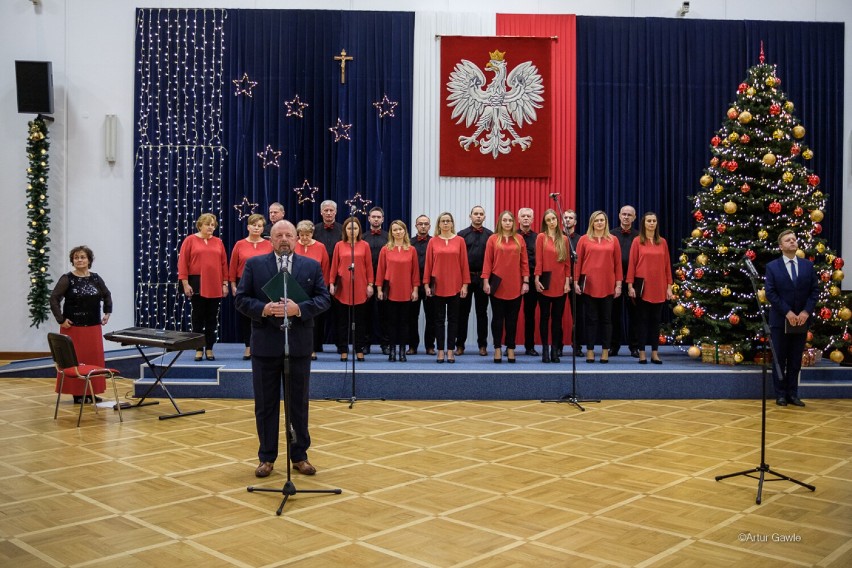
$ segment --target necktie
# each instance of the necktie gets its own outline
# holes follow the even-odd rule
[[[798,278],[797,267],[796,263],[794,260],[790,260],[789,262],[790,266],[790,271],[792,280],[794,281]]]

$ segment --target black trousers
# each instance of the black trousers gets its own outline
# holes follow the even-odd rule
[[[335,314],[337,318],[337,349],[340,354],[348,352],[348,346],[353,343],[355,353],[363,353],[367,343],[367,331],[368,305],[365,303],[352,306],[352,320],[354,323],[354,332],[350,326],[350,306],[334,299],[333,303],[335,306]]]
[[[583,294],[578,300],[584,301],[585,305],[586,326],[585,329],[587,349],[593,350],[597,337],[602,347],[608,349],[611,344],[612,326],[611,320],[612,312],[612,304],[613,296],[611,295],[601,298],[595,298]]]
[[[384,321],[385,329],[392,330],[393,332],[388,342],[392,349],[397,346],[404,352],[409,335],[410,305],[411,301],[399,302],[388,300],[384,300],[379,303],[384,304],[383,309],[386,317]]]
[[[423,340],[424,346],[427,350],[435,347],[435,343],[434,298],[425,296],[425,287],[421,285],[418,291],[418,300],[410,303],[409,330],[409,338],[408,343],[409,347],[416,350],[420,344],[419,323],[421,304],[422,304],[425,317],[425,324],[423,336]]]
[[[770,336],[775,353],[778,359],[777,364],[772,364],[772,375],[776,398],[787,397],[787,398],[798,397],[798,383],[802,362],[802,356],[806,341],[806,334],[786,334],[783,327],[771,326],[770,331]],[[780,367],[782,375],[778,375],[778,367]]]
[[[566,299],[565,295],[554,297],[547,296],[543,294],[539,294],[540,317],[539,332],[543,350],[549,345],[559,347],[563,345],[563,328],[562,323]]]
[[[531,283],[528,292],[521,296],[523,305],[524,321],[524,346],[527,350],[535,348],[535,336],[536,308],[538,304],[538,292],[535,290],[534,283]]]
[[[612,323],[613,329],[610,347],[612,351],[618,351],[622,345],[627,344],[631,351],[638,349],[640,342],[640,336],[637,335],[637,328],[634,324],[637,318],[636,310],[636,306],[632,300],[623,293],[619,297],[613,299],[612,316]]]
[[[284,357],[264,357],[252,356],[252,379],[254,392],[256,425],[259,441],[258,459],[262,462],[275,462],[278,454],[280,403],[285,380],[284,365]],[[308,426],[310,357],[290,357],[289,362],[289,376],[285,378],[290,382],[290,420],[296,435],[296,441],[290,446],[290,457],[293,462],[306,460],[310,441]]]
[[[389,344],[387,329],[385,324],[387,316],[386,309],[386,302],[378,300],[375,294],[368,299],[366,304],[368,308],[367,312],[368,316],[366,321],[367,325],[367,345],[377,344],[383,347]]]
[[[448,297],[442,297],[436,296],[431,299],[433,299],[435,326],[435,337],[438,350],[445,350],[448,346],[451,350],[453,345],[456,343],[459,323],[459,313],[460,295],[456,295]]]
[[[465,298],[461,298],[460,302],[458,325],[458,332],[455,343],[456,347],[464,348],[467,339],[468,325],[471,307],[475,307],[477,338],[477,346],[481,348],[487,346],[488,336],[488,311],[489,297],[482,288],[482,280],[479,273],[471,273],[471,282],[468,286],[468,293]]]
[[[578,353],[581,347],[585,342],[585,313],[583,296],[576,296],[576,303],[575,300],[575,293],[572,285],[572,289],[568,294],[566,299],[567,309],[572,310],[576,304],[576,313],[571,312],[572,316],[573,326],[572,349]],[[561,351],[562,343],[556,345],[558,345]]]
[[[637,299],[634,310],[634,316],[632,320],[635,335],[638,339],[636,348],[643,349],[649,345],[652,351],[657,351],[659,346],[660,325],[663,303],[650,303],[641,299]],[[625,303],[633,304],[632,300],[628,298]]]
[[[195,333],[203,333],[205,336],[205,345],[207,349],[211,349],[216,342],[217,336],[218,316],[221,298],[205,298],[194,292],[190,299],[192,310],[191,317],[192,331]]]
[[[516,341],[518,317],[520,311],[521,297],[513,299],[507,300],[491,297],[492,316],[491,329],[493,345],[495,349],[499,349],[503,343],[509,349],[515,349],[516,345]]]

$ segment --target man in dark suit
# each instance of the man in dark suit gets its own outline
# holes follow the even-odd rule
[[[390,340],[384,328],[388,319],[385,313],[387,303],[379,300],[375,294],[367,299],[368,318],[367,323],[367,349],[366,353],[370,353],[370,345],[379,344],[383,355],[390,355]],[[368,216],[369,230],[362,235],[363,240],[370,246],[373,271],[374,275],[376,274],[381,249],[388,244],[388,234],[382,227],[384,216],[383,209],[377,206],[369,209]]]
[[[264,225],[264,228],[262,234],[262,238],[269,240],[270,236],[271,227],[277,222],[285,218],[285,210],[283,205],[278,202],[274,202],[269,207],[268,215],[269,219],[269,223]]]
[[[483,269],[486,244],[488,239],[494,232],[484,227],[485,211],[482,206],[478,205],[472,208],[469,216],[471,221],[470,226],[458,232],[458,236],[465,240],[467,251],[471,282],[468,286],[468,294],[460,300],[458,326],[458,333],[456,341],[456,355],[463,355],[468,332],[469,318],[472,306],[475,310],[477,338],[477,345],[481,356],[487,356],[488,324],[488,312],[489,296],[484,292],[480,276]]]
[[[631,357],[639,358],[638,345],[638,339],[636,332],[637,327],[633,325],[635,314],[635,303],[623,293],[613,300],[611,318],[613,325],[613,330],[609,356],[617,356],[620,348],[624,343],[628,344]],[[621,250],[623,273],[626,277],[629,261],[629,257],[632,241],[640,232],[632,227],[636,217],[635,208],[629,205],[624,205],[619,212],[620,227],[611,233],[618,239]]]
[[[290,453],[293,468],[303,474],[312,475],[317,472],[306,456],[311,441],[308,430],[309,385],[314,317],[330,308],[330,296],[323,279],[320,264],[309,257],[293,254],[297,240],[295,227],[289,221],[281,220],[272,227],[270,239],[274,252],[247,260],[237,291],[235,303],[238,310],[252,320],[251,351],[256,423],[259,441],[258,456],[260,463],[255,472],[256,477],[268,477],[278,454],[279,420],[281,392],[285,379],[289,381],[290,397],[288,408],[295,440],[291,440]],[[261,289],[279,271],[288,271],[309,298],[298,303],[290,299],[269,298]],[[285,311],[289,319],[289,376],[284,376],[285,354],[285,333],[281,328]]]
[[[778,241],[782,256],[766,265],[765,289],[767,298],[771,305],[769,312],[769,321],[771,340],[777,360],[772,367],[777,406],[785,406],[789,403],[798,406],[806,406],[798,397],[798,381],[806,339],[806,330],[816,306],[819,292],[819,282],[812,262],[797,257],[798,244],[795,233],[791,230],[784,230],[779,234]],[[806,326],[799,330],[785,330],[785,323],[791,326]]]
[[[524,319],[524,343],[527,356],[538,356],[539,354],[535,349],[536,309],[538,302],[538,295],[535,286],[531,286],[528,292],[522,296]],[[534,274],[536,261],[535,257],[537,234],[532,228],[534,213],[533,208],[523,207],[518,210],[518,234],[524,239],[527,250],[528,261],[530,274]]]
[[[326,248],[329,260],[331,263],[335,246],[342,238],[342,224],[336,221],[337,205],[335,201],[328,199],[320,203],[321,219],[315,223],[314,239],[322,243]],[[337,345],[337,327],[335,322],[338,317],[347,317],[347,314],[335,314],[334,305],[331,310],[323,314],[316,320],[315,324],[323,329],[323,344]],[[317,351],[322,353],[322,348]]]
[[[418,289],[418,299],[411,304],[409,328],[410,332],[408,355],[416,354],[420,339],[419,328],[419,320],[422,302],[425,319],[423,338],[427,355],[435,355],[435,330],[433,302],[434,298],[426,295],[425,286],[421,283]],[[427,246],[432,237],[428,234],[431,227],[430,217],[421,214],[415,221],[416,232],[411,238],[411,244],[417,251],[420,274],[424,273]]]

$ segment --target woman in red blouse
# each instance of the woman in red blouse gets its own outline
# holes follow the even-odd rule
[[[608,363],[609,351],[608,347],[611,342],[612,329],[611,316],[613,298],[620,296],[623,276],[619,240],[610,234],[607,216],[603,211],[596,211],[591,214],[587,233],[580,238],[577,245],[577,261],[575,267],[575,292],[582,295],[586,311],[586,332],[587,344],[586,363],[592,363],[595,359],[594,350],[595,338],[599,339],[602,346],[601,363]]]
[[[257,214],[251,214],[247,220],[248,237],[237,241],[232,250],[229,268],[229,279],[231,286],[232,294],[236,296],[238,284],[248,258],[272,252],[272,246],[270,242],[262,238],[265,222],[263,215]],[[236,311],[242,338],[245,345],[243,359],[250,360],[251,319]]]
[[[343,222],[341,240],[336,244],[333,253],[329,275],[330,283],[328,287],[333,299],[338,303],[338,310],[334,313],[345,314],[349,308],[354,329],[354,334],[350,322],[350,318],[344,317],[338,318],[337,324],[338,334],[338,351],[342,362],[348,359],[348,344],[352,344],[357,360],[363,361],[366,344],[367,307],[366,303],[368,298],[372,297],[374,290],[374,276],[370,247],[362,238],[362,229],[357,217],[350,217]],[[355,269],[351,272],[350,265]]]
[[[433,303],[435,314],[435,334],[437,346],[437,363],[443,363],[447,346],[446,360],[450,363],[456,362],[453,350],[457,337],[460,299],[467,295],[470,276],[466,245],[463,239],[456,235],[453,216],[445,211],[439,215],[434,237],[427,246],[423,278],[424,288],[427,296],[434,298]]]
[[[510,364],[515,362],[515,353],[517,324],[522,294],[529,292],[529,268],[527,251],[525,242],[516,232],[516,220],[510,211],[501,212],[497,230],[487,239],[483,269],[481,274],[483,291],[491,297],[492,317],[491,329],[494,346],[494,363],[501,363],[504,328],[507,360]]]
[[[192,308],[191,320],[193,332],[205,334],[206,357],[209,361],[215,359],[212,349],[216,341],[217,320],[221,298],[227,296],[229,279],[227,255],[222,240],[212,235],[217,227],[216,217],[210,213],[203,213],[196,222],[197,232],[187,237],[182,243],[178,260],[178,277],[182,285],[184,293],[190,300]],[[202,350],[196,350],[195,361],[202,360]]]
[[[561,230],[557,211],[548,208],[544,214],[540,231],[536,240],[535,286],[538,293],[540,312],[540,324],[539,329],[542,345],[542,363],[560,363],[559,355],[563,341],[563,330],[562,323],[567,293],[570,289],[570,257],[568,239]]]
[[[420,278],[418,258],[416,250],[411,244],[406,225],[402,220],[394,220],[390,225],[387,245],[381,248],[377,268],[376,281],[378,300],[386,300],[385,313],[388,319],[386,326],[398,340],[399,361],[403,362],[407,361],[406,350],[406,340],[409,336],[410,304],[417,300]],[[390,345],[389,361],[396,361],[397,345]]]
[[[298,241],[294,253],[309,257],[320,263],[323,277],[326,286],[330,285],[330,261],[326,246],[313,238],[315,227],[310,220],[302,220],[296,226]],[[325,329],[325,313],[315,317],[312,360],[318,359],[315,353],[323,351],[323,337]]]
[[[640,341],[639,364],[647,364],[645,346],[651,345],[651,363],[662,364],[658,354],[660,321],[663,302],[673,299],[671,265],[669,251],[666,240],[659,235],[658,219],[654,212],[646,212],[641,219],[639,236],[633,242],[631,246],[627,273],[628,296],[636,302],[635,316],[633,323],[636,327],[636,336]]]

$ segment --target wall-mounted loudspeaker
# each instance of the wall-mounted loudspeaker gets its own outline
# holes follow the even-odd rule
[[[52,63],[48,61],[15,61],[18,113],[53,114],[54,110],[52,72]]]

